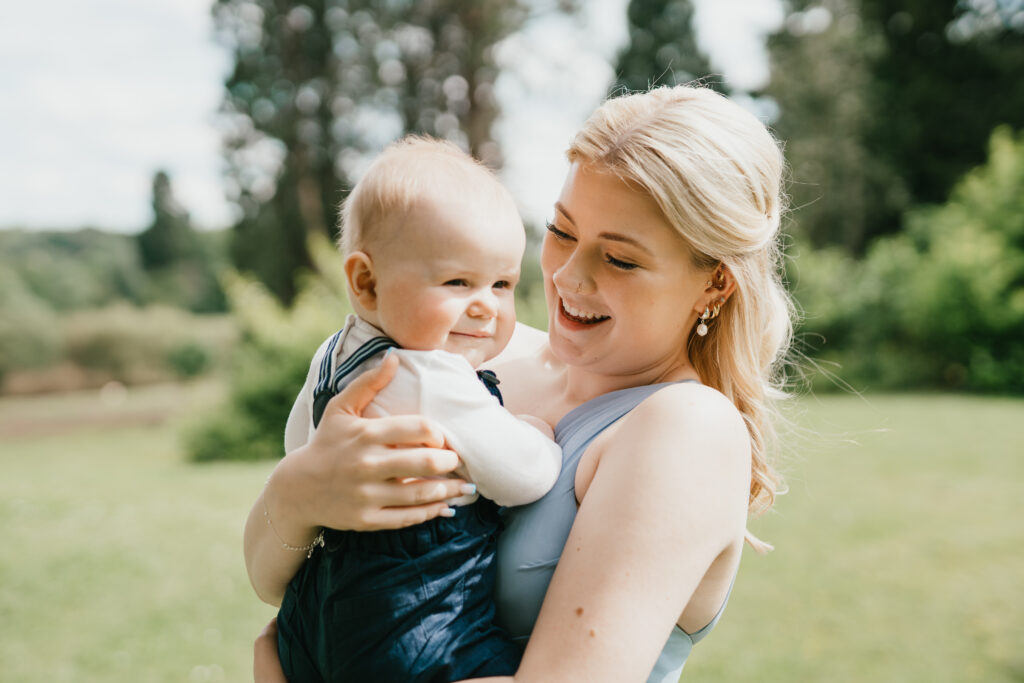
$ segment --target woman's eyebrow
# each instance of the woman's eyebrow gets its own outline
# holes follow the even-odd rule
[[[562,203],[557,201],[554,205],[555,210],[562,214],[569,222],[575,226],[575,223],[568,211]]]
[[[603,232],[598,235],[599,238],[629,244],[653,256],[653,251],[635,239],[624,234],[608,232]],[[575,227],[575,223],[564,205],[560,202],[556,202],[554,208],[560,213]]]
[[[615,233],[603,232],[598,235],[599,238],[625,243],[633,246],[653,256],[653,252],[647,247],[633,238],[626,235]]]

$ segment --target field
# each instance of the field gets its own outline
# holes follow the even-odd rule
[[[912,395],[803,399],[786,469],[791,491],[752,529],[778,549],[764,558],[748,552],[723,622],[695,651],[682,678],[689,683],[734,681],[1024,682],[1024,525],[1014,516],[1024,494],[1024,400]],[[218,397],[217,386],[197,384],[0,401],[0,678],[6,682],[121,681],[251,681],[251,640],[274,611],[257,601],[244,574],[240,532],[249,506],[272,463],[193,465],[184,461],[177,437],[181,424]]]

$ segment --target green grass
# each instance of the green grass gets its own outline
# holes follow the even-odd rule
[[[25,431],[30,434],[0,438],[0,523],[4,546],[0,561],[0,678],[5,681],[161,681],[251,681],[251,643],[260,626],[275,613],[256,599],[245,575],[240,536],[247,511],[272,463],[197,466],[186,463],[175,437],[183,405],[210,403],[207,387],[132,389],[120,407],[104,406],[95,393],[48,399],[0,400],[0,432]],[[115,410],[128,414],[123,424],[111,427],[107,418]],[[41,433],[43,415],[48,415],[54,434]],[[169,420],[154,425],[153,415],[162,408]],[[98,426],[88,426],[90,415]]]
[[[757,534],[776,545],[776,551],[763,557],[747,552],[728,608],[716,631],[695,649],[682,679],[689,683],[733,681],[977,682],[994,683],[1024,681],[1024,525],[1017,516],[1024,493],[1024,400],[909,395],[867,398],[831,396],[801,403],[808,432],[789,441],[798,456],[786,465],[791,492],[779,499],[777,509],[752,525]]]
[[[753,530],[778,548],[768,556],[746,555],[723,622],[693,652],[682,680],[688,682],[780,681],[1024,682],[1020,636],[1024,629],[1024,527],[1015,514],[1024,492],[1024,401],[960,397],[894,396],[868,398],[826,396],[801,402],[803,432],[789,441],[795,454],[786,466],[791,490]],[[273,464],[187,464],[175,435],[190,412],[202,411],[219,393],[208,385],[131,389],[125,401],[105,403],[94,394],[0,401],[0,539],[0,677],[4,681],[251,681],[251,640],[275,611],[257,601],[245,577],[240,534],[248,507]]]

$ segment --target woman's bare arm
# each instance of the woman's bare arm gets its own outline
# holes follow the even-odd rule
[[[329,403],[311,442],[285,456],[272,473],[248,515],[244,537],[244,551],[248,576],[258,596],[268,604],[279,605],[288,583],[306,558],[305,552],[288,549],[308,545],[322,527],[364,530],[404,527],[436,517],[449,507],[445,501],[460,495],[459,487],[466,482],[458,479],[423,479],[448,474],[459,465],[457,454],[445,449],[442,433],[434,423],[419,416],[398,416],[374,419],[360,418],[362,411],[393,376],[398,359],[388,359],[380,368],[364,373]]]
[[[646,680],[671,630],[717,556],[742,542],[745,527],[750,470],[750,449],[745,425],[733,406],[717,392],[697,385],[678,385],[655,393],[621,422],[600,449],[600,462],[583,500],[516,677],[492,681],[527,681],[580,680],[615,683]]]

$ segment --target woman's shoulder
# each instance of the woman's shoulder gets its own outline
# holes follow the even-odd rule
[[[666,386],[647,397],[625,416],[612,442],[634,443],[642,434],[645,441],[663,443],[668,448],[652,450],[656,457],[659,452],[686,452],[697,455],[703,452],[732,452],[739,458],[748,459],[750,450],[749,435],[742,415],[735,405],[722,393],[710,387],[694,382],[680,382]]]

